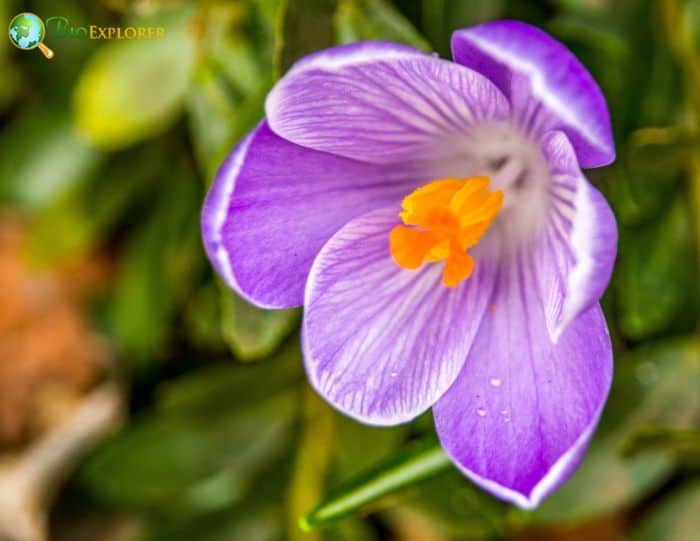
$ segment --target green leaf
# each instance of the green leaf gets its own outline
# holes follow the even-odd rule
[[[438,443],[433,437],[407,448],[402,452],[360,476],[341,485],[310,513],[300,519],[299,524],[302,529],[309,531],[324,527],[359,511],[380,499],[399,490],[452,469],[452,464]]]
[[[583,44],[588,48],[617,62],[623,61],[626,57],[627,51],[627,45],[617,28],[598,14],[587,14],[578,13],[558,15],[547,26],[558,38]]]
[[[217,169],[236,141],[252,128],[264,115],[263,102],[272,83],[272,55],[273,29],[271,24],[250,5],[241,3],[213,2],[205,6],[201,17],[204,30],[203,53],[187,98],[189,125],[198,160],[208,182],[212,180]]]
[[[186,6],[176,10],[160,11],[147,19],[140,19],[133,22],[134,26],[165,27],[165,35],[160,38],[136,40],[115,40],[100,48],[84,67],[74,92],[74,105],[77,128],[99,147],[112,150],[125,147],[160,133],[174,120],[183,105],[187,89],[190,83],[196,57],[196,45],[192,25],[192,6]]]
[[[188,121],[198,163],[207,180],[212,180],[215,173],[232,144],[231,126],[231,119],[235,113],[235,105],[232,99],[226,92],[214,71],[204,63],[198,69],[187,97]]]
[[[266,465],[263,471],[248,485],[255,490],[249,490],[245,498],[229,506],[213,511],[190,516],[168,516],[166,521],[161,515],[149,516],[144,534],[136,539],[141,541],[282,541],[287,538],[284,535],[284,505],[286,498],[285,490],[288,479],[288,464],[285,456]]]
[[[700,147],[700,140],[694,131],[673,127],[645,128],[634,131],[622,149],[621,158],[611,171],[613,173],[608,183],[610,197],[618,218],[625,226],[638,226],[657,219],[672,205],[683,176],[689,168],[692,158]]]
[[[303,404],[302,426],[297,449],[289,491],[289,517],[291,521],[289,529],[289,541],[321,541],[321,536],[317,533],[302,532],[296,526],[298,516],[313,506],[321,497],[324,491],[326,478],[330,463],[335,418],[331,407],[321,399],[310,386],[304,385],[302,398]]]
[[[221,284],[221,318],[222,334],[235,356],[243,360],[252,360],[263,358],[276,349],[281,342],[287,337],[296,326],[299,319],[300,312],[296,309],[284,310],[265,310],[255,307]]]
[[[333,441],[334,445],[335,470],[338,478],[343,479],[353,477],[370,468],[378,462],[387,458],[398,449],[407,436],[409,428],[407,424],[391,427],[378,427],[362,424],[351,418],[338,413],[334,422],[335,428]]]
[[[184,331],[188,342],[199,350],[213,352],[219,352],[225,349],[226,345],[221,334],[219,302],[219,292],[217,284],[213,281],[206,281],[199,288],[195,290],[186,302],[183,315]]]
[[[108,309],[110,328],[117,341],[135,365],[164,355],[172,321],[181,303],[192,288],[196,272],[204,266],[204,260],[199,233],[199,202],[201,198],[200,185],[186,162],[181,161],[173,167],[167,190],[163,190],[146,223],[134,231],[121,262],[115,290]]]
[[[213,71],[206,64],[199,68],[187,100],[189,125],[198,162],[207,184],[212,183],[217,170],[236,142],[255,126],[264,116],[264,101],[271,84],[270,74],[259,82],[259,88],[246,96],[235,99],[227,93],[220,74]]]
[[[296,393],[289,392],[239,410],[210,411],[207,417],[181,417],[157,416],[137,421],[125,432],[99,450],[88,462],[82,472],[82,480],[95,495],[114,506],[158,511],[176,515],[201,513],[226,507],[239,500],[248,491],[248,484],[263,466],[275,459],[284,450],[291,435],[290,431],[295,414]]]
[[[304,378],[300,348],[297,340],[291,340],[280,351],[270,358],[258,363],[239,365],[234,364],[229,360],[223,363],[203,368],[192,374],[171,383],[163,383],[157,394],[157,405],[159,410],[171,415],[198,416],[205,418],[209,412],[228,410],[261,400],[292,387]]]
[[[56,198],[38,213],[31,227],[28,248],[31,257],[37,262],[46,263],[87,254],[102,242],[116,226],[124,221],[140,200],[148,197],[153,188],[164,159],[163,149],[159,147],[133,149],[114,155],[100,168]]]
[[[167,383],[157,389],[155,407],[152,412],[138,419],[124,432],[101,447],[82,470],[81,479],[97,497],[115,506],[156,511],[182,517],[215,511],[239,502],[258,473],[275,463],[273,479],[277,482],[285,468],[275,462],[290,448],[293,423],[297,416],[299,399],[296,387],[303,374],[298,343],[292,341],[272,359],[253,365],[237,365],[229,362],[207,367]],[[281,487],[274,491],[281,494]]]
[[[581,465],[572,478],[527,518],[538,521],[559,522],[587,519],[597,515],[611,513],[638,502],[668,479],[674,468],[674,459],[666,453],[650,452],[639,453],[626,459],[622,453],[628,438],[644,427],[665,426],[680,429],[695,427],[700,420],[700,404],[697,399],[697,391],[700,386],[700,343],[695,340],[674,340],[642,348],[616,361],[616,371],[612,390],[599,428]]]
[[[337,6],[337,0],[284,0],[284,8],[281,14],[280,30],[278,38],[276,66],[276,71],[279,76],[283,73],[299,58],[317,50],[332,46],[335,42],[334,31],[334,17]]]
[[[399,501],[399,505],[388,509],[386,513],[395,523],[403,524],[412,521],[418,524],[424,524],[432,533],[431,538],[444,539],[457,539],[482,540],[503,538],[506,528],[506,515],[510,507],[474,485],[456,470],[426,481],[414,487]]]
[[[668,453],[677,462],[694,466],[700,465],[700,430],[694,429],[676,429],[664,426],[648,426],[635,431],[626,441],[621,451],[625,457],[631,457],[643,452],[661,452]]]
[[[450,58],[450,37],[455,30],[472,26],[499,17],[503,12],[504,4],[503,0],[434,0],[427,2],[422,2],[421,19],[421,30],[442,58]]]
[[[687,201],[682,197],[678,197],[661,221],[634,229],[621,229],[620,248],[614,284],[620,311],[620,325],[625,335],[634,339],[640,339],[654,335],[668,328],[676,318],[681,318],[685,328],[693,328],[697,309],[695,299],[697,291],[696,251],[694,246],[692,224]]]
[[[380,541],[379,534],[373,529],[371,524],[359,518],[354,519],[347,519],[326,528],[323,533],[323,539],[329,541]]]
[[[272,86],[272,80],[270,76],[261,82],[260,88],[256,91],[251,93],[241,100],[236,109],[236,113],[232,119],[231,132],[231,141],[238,141],[259,123],[265,114],[264,107],[265,100],[269,90]]]
[[[0,87],[0,111],[4,111],[6,107],[21,87],[19,75],[17,71],[10,61],[10,55],[8,54],[12,48],[8,40],[3,40],[0,44],[0,79],[3,83]],[[9,3],[5,0],[0,0],[0,20],[9,21],[13,14],[10,9]]]
[[[69,115],[60,112],[43,111],[26,113],[18,116],[11,125],[4,129],[0,144],[0,197],[35,210],[50,204],[58,197],[93,174],[103,158],[101,153],[91,147],[76,134]]]
[[[259,502],[259,506],[255,508],[250,506],[245,509],[225,510],[183,521],[173,521],[154,520],[150,526],[143,535],[138,537],[135,541],[233,541],[237,540],[252,541],[280,541],[284,540],[282,525],[282,511],[278,508]]]
[[[261,83],[268,79],[272,65],[266,66],[257,56],[254,45],[242,36],[230,36],[225,40],[220,41],[216,55],[213,60],[220,72],[232,86],[234,91],[240,96],[244,96],[256,91],[260,88]]]
[[[695,541],[700,531],[700,484],[696,481],[671,494],[662,500],[661,504],[649,510],[644,516],[639,526],[635,528],[628,541]]]
[[[384,0],[340,0],[336,17],[338,32],[338,42],[343,43],[349,43],[362,40],[386,40],[408,44],[425,51],[429,51],[431,47],[410,22],[406,19],[388,2]]]
[[[634,174],[645,172],[649,174],[668,176],[680,173],[687,167],[690,159],[695,156],[700,148],[700,135],[693,131],[676,127],[664,127],[662,128],[645,128],[634,131],[631,135],[628,143],[629,147],[628,161]]]

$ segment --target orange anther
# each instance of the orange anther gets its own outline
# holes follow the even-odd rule
[[[407,269],[417,269],[425,262],[447,261],[443,272],[443,283],[448,287],[455,287],[470,276],[475,263],[466,250],[478,243],[500,211],[503,204],[503,194],[500,190],[489,192],[489,179],[485,177],[473,177],[465,179],[446,179],[436,180],[415,190],[403,200],[400,216],[404,225],[397,225],[390,233],[390,247],[392,256],[398,265]]]

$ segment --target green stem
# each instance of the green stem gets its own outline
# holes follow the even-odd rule
[[[387,495],[406,487],[448,471],[453,467],[450,461],[435,438],[431,437],[408,448],[402,453],[387,462],[381,464],[339,487],[324,501],[307,515],[300,518],[299,527],[306,532],[325,527],[343,518],[355,513],[369,504]]]
[[[290,536],[290,541],[320,541],[320,536],[316,535],[308,536],[293,527],[297,516],[323,496],[326,474],[330,464],[330,451],[332,447],[333,429],[333,413],[331,409],[310,387],[305,385],[303,393],[304,409],[303,427],[297,454],[292,480],[290,494],[290,517],[291,521]]]

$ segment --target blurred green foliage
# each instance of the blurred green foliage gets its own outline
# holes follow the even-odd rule
[[[57,56],[49,63],[36,52],[19,52],[0,39],[0,205],[31,217],[27,255],[38,265],[53,265],[77,256],[107,253],[113,263],[113,278],[95,310],[95,318],[112,343],[133,389],[132,420],[121,433],[95,450],[72,481],[68,492],[87,516],[95,512],[132,517],[139,526],[129,541],[324,539],[350,541],[402,538],[413,524],[429,539],[502,539],[531,527],[567,526],[616,514],[632,517],[629,540],[697,540],[700,522],[697,476],[700,463],[700,346],[697,338],[700,186],[700,2],[696,0],[109,0],[98,2],[67,0],[20,2],[0,0],[0,13],[6,18],[21,10],[68,17],[73,25],[165,25],[165,39],[140,41],[46,40]],[[492,18],[520,18],[544,28],[566,43],[592,71],[609,100],[618,151],[616,164],[589,174],[610,200],[620,223],[620,252],[615,274],[604,304],[616,351],[615,383],[604,417],[585,461],[570,482],[533,514],[511,509],[478,490],[441,459],[434,444],[416,449],[409,443],[434,436],[430,416],[391,430],[366,427],[340,416],[313,395],[305,382],[297,340],[298,311],[265,312],[249,305],[217,281],[202,251],[198,224],[201,202],[218,166],[234,144],[262,118],[264,97],[273,83],[299,56],[330,45],[364,39],[394,40],[449,57],[449,36],[453,30]],[[327,504],[343,504],[324,530],[303,534],[297,520],[330,494]]]

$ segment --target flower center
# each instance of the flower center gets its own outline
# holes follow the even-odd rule
[[[443,275],[443,285],[453,288],[473,274],[474,260],[466,251],[477,244],[486,232],[503,206],[503,193],[499,190],[489,191],[489,178],[481,176],[464,179],[447,178],[433,181],[419,188],[404,198],[400,215],[404,225],[394,227],[390,235],[390,248],[393,259],[401,267],[407,269],[418,269],[424,261],[431,262],[446,260]]]

